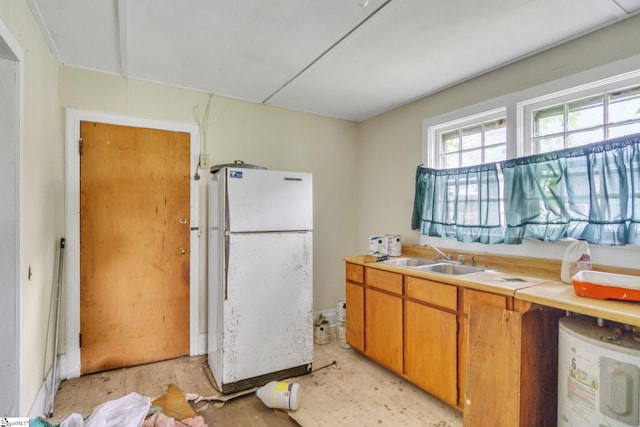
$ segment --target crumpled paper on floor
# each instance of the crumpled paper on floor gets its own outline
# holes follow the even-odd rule
[[[150,407],[150,398],[133,392],[125,396],[115,400],[108,401],[96,407],[88,418],[84,419],[81,415],[76,413],[72,414],[60,424],[60,427],[140,427],[144,420]]]

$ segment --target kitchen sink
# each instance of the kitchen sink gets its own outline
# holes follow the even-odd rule
[[[430,265],[425,265],[418,267],[421,271],[438,273],[450,275],[464,275],[482,271],[486,270],[484,268],[466,265],[457,264],[449,263],[437,263]]]
[[[428,266],[437,264],[440,261],[431,260],[422,258],[407,257],[401,258],[389,259],[381,262],[381,263],[390,265],[408,267],[413,267]]]

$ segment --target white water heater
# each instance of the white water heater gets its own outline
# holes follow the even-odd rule
[[[596,318],[575,315],[560,319],[558,358],[558,427],[617,427],[640,426],[640,396],[639,392],[640,374],[640,337],[619,324],[598,326]]]

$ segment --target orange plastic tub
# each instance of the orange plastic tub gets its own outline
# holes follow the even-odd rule
[[[579,272],[572,277],[572,281],[574,289],[576,295],[598,299],[612,299],[632,301],[640,301],[640,276],[635,276],[584,270]]]

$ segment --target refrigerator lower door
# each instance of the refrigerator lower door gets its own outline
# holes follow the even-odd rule
[[[273,232],[250,234],[232,234],[227,237],[227,254],[228,258],[222,317],[222,383],[227,384],[305,365],[310,369],[313,356],[313,345],[312,232]]]

